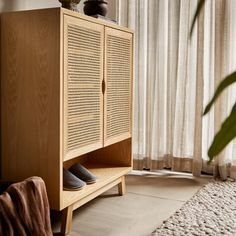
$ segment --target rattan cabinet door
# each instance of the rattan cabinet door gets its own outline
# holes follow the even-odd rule
[[[133,65],[132,48],[132,34],[122,31],[115,29],[110,28],[106,27],[105,30],[105,81],[104,108],[104,147],[111,144],[131,137],[132,117],[132,69]]]
[[[65,16],[64,19],[64,117],[64,131],[63,135],[64,145],[64,161],[102,147],[103,145],[103,96],[102,91],[103,69],[103,57],[104,35],[104,26],[84,20],[69,16]]]

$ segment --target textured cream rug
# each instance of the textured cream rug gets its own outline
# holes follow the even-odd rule
[[[236,182],[226,181],[228,182],[213,182],[206,185],[202,188],[189,200],[177,211],[151,234],[153,236],[183,236],[181,235],[188,236],[192,235],[201,236],[207,235],[214,236],[222,236],[220,235],[235,236],[236,234]]]

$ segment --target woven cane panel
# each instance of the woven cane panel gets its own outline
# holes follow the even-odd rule
[[[106,106],[107,112],[107,122],[106,137],[107,139],[115,137],[121,135],[125,133],[130,132],[131,120],[131,49],[131,40],[111,35],[107,35],[107,102]]]
[[[101,57],[101,33],[97,31],[76,25],[68,25],[68,56],[67,60],[68,62],[67,69],[68,67],[67,101],[67,150],[69,151],[99,142],[101,133],[100,107],[102,102],[100,98],[101,92],[101,87],[100,74],[102,65],[100,61]]]

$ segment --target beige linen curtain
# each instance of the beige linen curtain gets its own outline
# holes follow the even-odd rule
[[[235,43],[235,27],[233,10],[236,4],[233,0],[208,0],[205,9],[196,26],[191,41],[189,37],[189,31],[193,15],[197,5],[197,0],[117,0],[119,24],[135,29],[136,56],[135,77],[135,99],[133,143],[134,161],[134,167],[138,169],[148,168],[152,169],[171,168],[177,171],[188,171],[200,176],[201,171],[213,171],[212,167],[205,165],[207,158],[207,150],[219,125],[229,112],[235,97],[236,91],[234,87],[225,94],[208,116],[201,118],[203,108],[209,100],[218,84],[224,75],[236,68]],[[215,163],[217,171],[219,166],[225,168],[226,164],[232,163],[235,156],[235,144],[232,143],[226,151],[220,155]]]
[[[232,0],[222,0],[210,1],[208,0],[205,10],[205,14],[204,33],[205,37],[204,44],[204,49],[206,48],[204,55],[204,89],[203,93],[204,95],[203,99],[204,107],[212,96],[214,90],[224,76],[236,70],[236,19],[235,15],[236,7],[236,1]],[[203,132],[202,139],[203,149],[202,147],[203,161],[203,171],[207,172],[211,172],[212,166],[207,165],[207,150],[212,141],[214,135],[220,127],[222,122],[227,116],[229,114],[236,99],[236,88],[235,85],[225,91],[212,110],[209,115],[203,118],[202,130]],[[213,167],[213,172],[216,176],[220,175],[222,179],[226,179],[228,175],[235,180],[236,174],[235,162],[236,158],[236,141],[233,141],[217,158]]]

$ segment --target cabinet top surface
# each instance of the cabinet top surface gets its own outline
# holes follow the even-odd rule
[[[41,9],[27,10],[23,11],[7,12],[1,13],[2,16],[5,16],[11,14],[21,14],[39,12],[48,11],[57,12],[61,14],[61,16],[63,15],[67,15],[81,19],[83,19],[92,22],[102,25],[112,28],[118,29],[126,32],[133,33],[134,33],[134,30],[128,28],[109,21],[107,21],[104,19],[99,19],[77,12],[72,11],[64,8],[44,8],[46,9]]]

